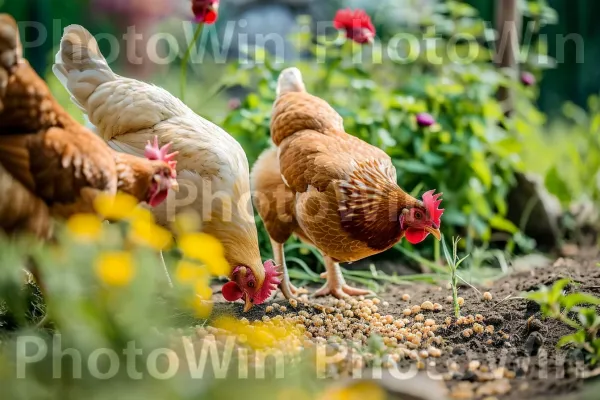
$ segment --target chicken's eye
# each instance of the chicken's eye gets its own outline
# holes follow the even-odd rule
[[[415,219],[419,220],[423,218],[423,214],[419,211],[415,211],[414,216]]]
[[[250,282],[249,281],[247,285],[249,288],[253,288],[255,287],[255,283],[251,281]]]

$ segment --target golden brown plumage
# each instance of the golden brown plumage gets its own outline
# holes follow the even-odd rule
[[[112,150],[98,137],[75,121],[54,99],[45,83],[20,55],[21,51],[17,26],[13,18],[3,13],[0,17],[0,159],[3,173],[10,174],[1,181],[12,188],[11,195],[18,196],[22,200],[0,208],[0,227],[12,230],[14,215],[29,210],[41,219],[49,217],[40,203],[45,203],[53,216],[66,217],[78,212],[93,212],[92,203],[97,194],[101,192],[115,193],[118,189],[135,196],[141,201],[151,200],[171,186],[173,168],[165,161],[153,161],[130,157],[123,157]],[[51,222],[39,221],[39,226],[46,226]],[[36,233],[46,236],[37,229],[31,229]],[[23,202],[31,202],[27,207]]]
[[[344,284],[337,262],[352,262],[386,250],[402,239],[408,231],[410,239],[421,241],[431,232],[439,238],[439,213],[430,207],[431,201],[426,204],[403,191],[396,183],[396,172],[389,156],[381,150],[345,132],[341,116],[325,101],[306,93],[300,72],[292,68],[282,72],[279,82],[278,97],[274,107],[271,128],[272,141],[279,148],[266,150],[253,169],[253,184],[256,192],[255,203],[275,246],[275,254],[281,253],[280,246],[293,233],[317,247],[325,255],[328,272],[328,285],[317,294],[332,294],[339,296],[365,293]],[[293,288],[284,288],[289,282],[282,285],[283,294],[294,294]],[[282,193],[286,200],[278,199],[277,193]],[[283,255],[276,262],[284,265]],[[284,204],[277,209],[276,203]]]

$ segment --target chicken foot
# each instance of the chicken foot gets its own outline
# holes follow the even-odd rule
[[[312,296],[317,297],[331,295],[339,299],[351,296],[370,295],[374,295],[374,293],[368,290],[351,287],[346,283],[339,265],[339,263],[335,262],[331,257],[324,255],[324,257],[326,272],[320,276],[327,279],[327,283]]]
[[[271,243],[274,255],[274,260],[276,264],[281,268],[282,272],[282,277],[280,287],[282,293],[286,299],[290,299],[295,298],[299,295],[304,293],[308,293],[307,289],[301,288],[297,288],[292,284],[290,280],[289,275],[285,261],[284,251],[284,247],[282,243],[279,243],[271,239]]]

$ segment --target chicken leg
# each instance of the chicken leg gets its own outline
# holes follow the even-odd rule
[[[286,299],[290,299],[294,298],[303,293],[307,293],[307,290],[302,288],[297,288],[292,284],[290,280],[289,275],[285,261],[284,251],[284,247],[282,243],[279,243],[271,239],[271,243],[273,251],[275,263],[281,268],[282,272],[282,279],[280,287],[282,293]]]
[[[341,271],[339,264],[330,257],[324,254],[323,253],[326,270],[326,272],[321,276],[326,278],[327,280],[326,284],[314,294],[315,297],[331,295],[339,299],[350,296],[370,295],[374,295],[374,293],[368,290],[355,288],[347,285]]]

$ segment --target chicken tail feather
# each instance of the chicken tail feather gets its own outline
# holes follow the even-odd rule
[[[277,100],[274,106],[271,122],[271,137],[274,144],[278,147],[282,141],[298,132],[305,130],[312,130],[326,135],[331,134],[336,135],[344,131],[343,121],[341,116],[325,101],[309,94],[306,89],[301,72],[296,68],[289,68],[282,71],[279,78],[277,88]]]
[[[102,84],[117,79],[100,50],[96,39],[84,27],[77,25],[66,26],[60,45],[60,49],[56,55],[53,71],[62,84],[69,91],[73,102],[86,113],[86,104],[91,94]]]
[[[293,92],[306,92],[306,89],[303,80],[301,72],[296,68],[290,68],[283,70],[279,77],[277,89],[277,98],[285,94]]]

